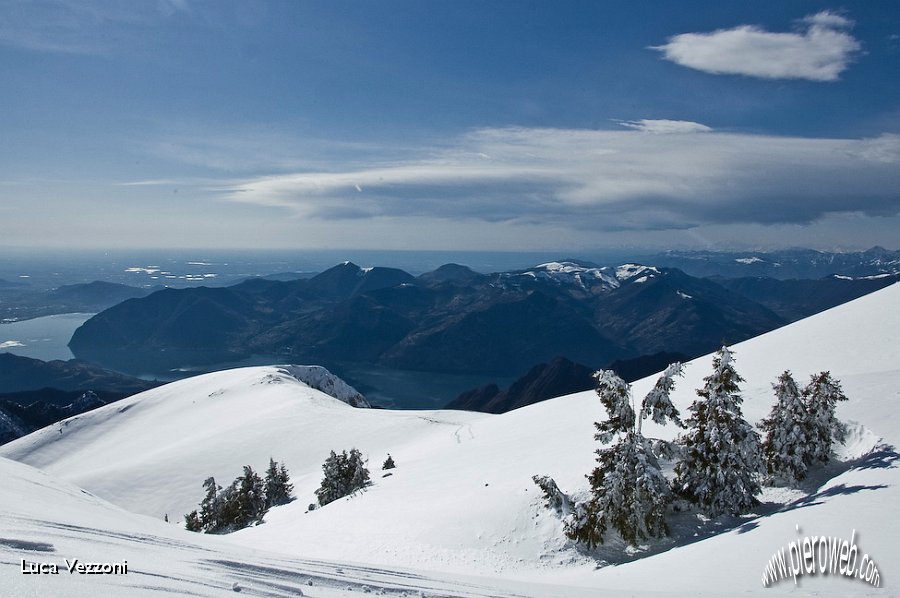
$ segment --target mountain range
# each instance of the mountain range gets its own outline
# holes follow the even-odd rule
[[[595,367],[611,361],[669,350],[696,356],[723,343],[742,340],[785,324],[787,320],[765,307],[711,281],[691,277],[678,270],[635,265],[604,267],[582,262],[552,262],[524,270],[481,275],[459,265],[448,265],[418,277],[392,268],[361,268],[348,261],[307,280],[283,281],[256,279],[225,288],[166,289],[141,299],[128,300],[96,315],[75,332],[69,345],[76,356],[124,371],[154,371],[196,364],[234,361],[258,354],[311,363],[364,363],[404,369],[446,372],[517,373],[560,356]]]
[[[143,298],[129,299],[94,316],[75,332],[69,345],[75,356],[126,372],[145,373],[206,364],[237,362],[255,355],[270,356],[273,360],[324,364],[336,370],[349,363],[421,371],[515,375],[560,356],[596,369],[617,360],[638,358],[664,351],[696,356],[723,344],[741,341],[894,282],[896,275],[859,279],[844,276],[804,281],[784,281],[761,278],[715,280],[693,277],[677,269],[631,264],[604,267],[584,261],[547,262],[532,268],[484,275],[452,263],[416,277],[394,268],[362,268],[348,261],[307,279],[285,281],[256,278],[228,287],[161,290]]]
[[[814,279],[837,275],[856,278],[888,274],[893,275],[900,273],[900,250],[890,250],[876,246],[864,251],[854,252],[830,252],[799,248],[771,251],[724,252],[720,251],[682,251],[672,250],[643,257],[646,261],[662,266],[678,268],[692,275],[703,277],[716,276],[728,278],[763,277],[785,280],[794,279]]]
[[[61,313],[94,313],[113,306],[127,299],[147,296],[152,292],[162,289],[162,286],[142,288],[116,283],[101,281],[64,285],[48,290],[34,289],[27,285],[19,283],[5,283],[0,279],[0,320],[19,320]]]

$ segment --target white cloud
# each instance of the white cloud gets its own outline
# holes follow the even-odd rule
[[[652,48],[661,51],[666,59],[683,66],[714,74],[733,74],[772,79],[803,79],[815,81],[836,81],[861,49],[860,42],[847,32],[854,22],[838,14],[824,11],[800,20],[800,30],[795,32],[770,32],[756,26],[748,25],[706,33],[686,33],[673,36],[663,45]]]
[[[707,126],[696,122],[675,120],[659,119],[643,119],[634,121],[617,121],[621,126],[644,132],[666,134],[689,133],[709,132],[714,130]]]
[[[670,126],[680,134],[646,135],[658,127],[635,121],[628,131],[504,128],[481,129],[445,143],[442,150],[423,146],[419,158],[369,162],[361,167],[339,171],[310,171],[249,178],[220,185],[219,190],[231,201],[284,208],[299,216],[324,222],[380,218],[525,224],[611,231],[681,229],[710,224],[807,224],[831,214],[852,213],[891,215],[900,213],[900,170],[896,167],[900,150],[900,136],[886,135],[870,139],[825,139],[738,134],[712,131],[697,123]]]
[[[10,340],[8,341],[0,342],[0,350],[12,348],[17,347],[23,347],[25,346],[22,342],[14,340]]]

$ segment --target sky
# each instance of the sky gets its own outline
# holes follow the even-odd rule
[[[771,249],[798,246],[835,250],[863,249],[877,244],[900,250],[900,5],[895,0],[751,2],[713,1],[453,1],[0,0],[0,247],[111,248],[228,248],[571,251],[611,248]]]

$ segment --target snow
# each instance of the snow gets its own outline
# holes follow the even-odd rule
[[[278,366],[279,373],[285,374],[314,389],[319,390],[328,395],[352,406],[367,408],[372,407],[360,392],[321,366],[295,365]]]
[[[577,393],[496,416],[469,412],[356,409],[302,382],[290,366],[267,366],[217,372],[172,383],[51,426],[0,448],[0,455],[28,465],[0,459],[2,536],[20,543],[11,547],[0,540],[0,586],[17,594],[153,596],[155,586],[219,596],[237,582],[248,595],[265,586],[271,595],[290,595],[310,569],[350,585],[316,586],[315,596],[355,595],[374,576],[377,588],[414,588],[444,595],[592,596],[623,591],[635,595],[731,595],[735,593],[868,595],[879,592],[860,581],[821,575],[783,581],[766,590],[759,581],[773,552],[805,535],[851,536],[879,567],[885,586],[894,587],[892,566],[900,556],[896,510],[900,500],[900,408],[900,284],[732,347],[735,369],[746,381],[741,384],[744,416],[754,424],[768,414],[775,401],[771,385],[786,368],[804,386],[811,374],[828,369],[850,399],[837,406],[837,416],[851,425],[838,462],[814,472],[800,489],[768,489],[763,498],[797,501],[789,506],[762,505],[752,517],[712,522],[694,538],[665,542],[628,554],[611,544],[591,555],[575,550],[562,534],[560,518],[545,506],[532,475],[550,475],[569,495],[587,492],[586,474],[594,467],[594,423],[605,415],[594,392]],[[191,534],[175,524],[202,499],[202,480],[213,474],[221,484],[239,475],[244,464],[263,470],[270,456],[287,465],[298,500],[269,511],[264,524],[221,537]],[[33,579],[18,572],[20,555],[39,560],[46,555],[21,549],[22,541],[54,544],[49,560],[70,556],[114,562],[126,558],[147,576]],[[328,453],[356,447],[369,459],[372,487],[308,513]],[[684,415],[711,370],[711,355],[689,362],[670,397]],[[643,432],[647,437],[673,438],[677,430],[645,421]],[[656,381],[656,375],[633,384],[633,396],[645,396]],[[379,467],[389,452],[398,466],[385,478]],[[598,558],[619,565],[598,567]]]
[[[639,276],[645,279],[643,280],[637,280],[634,282],[642,282],[648,277],[652,277],[652,274],[659,274],[659,271],[656,267],[633,264],[625,264],[616,268],[616,278],[621,281],[628,280]]]
[[[605,267],[589,267],[573,262],[546,262],[518,275],[552,280],[559,284],[573,285],[588,290],[598,288],[602,291],[619,288],[623,282],[630,281],[637,283],[645,282],[650,278],[660,273],[656,267],[633,264],[625,264],[615,268]]]
[[[549,262],[535,266],[533,270],[527,271],[521,274],[535,279],[539,278],[552,280],[559,284],[573,285],[585,289],[591,289],[596,286],[601,290],[608,290],[618,288],[620,283],[611,272],[610,268],[603,267],[599,268],[585,266],[572,262]]]
[[[764,262],[764,260],[756,256],[748,258],[736,258],[735,261],[736,262],[747,265]]]
[[[687,294],[679,290],[675,292],[682,298],[687,300],[693,298],[692,295]]]

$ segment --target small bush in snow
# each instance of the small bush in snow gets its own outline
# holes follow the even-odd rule
[[[542,491],[547,502],[546,506],[552,509],[559,515],[566,515],[570,512],[571,506],[569,497],[565,493],[561,491],[554,479],[548,476],[540,476],[536,475],[532,477],[534,482]]]
[[[396,465],[391,455],[389,453],[387,457],[387,458],[384,462],[382,468],[382,470],[387,470],[392,469],[396,467]]]

